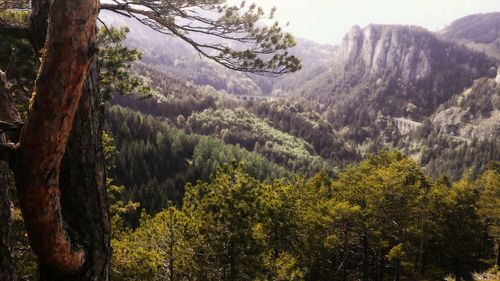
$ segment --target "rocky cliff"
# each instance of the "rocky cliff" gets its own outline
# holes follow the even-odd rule
[[[342,72],[354,74],[364,78],[368,75],[378,78],[383,78],[391,73],[406,82],[415,82],[427,79],[434,80],[436,74],[440,77],[454,75],[459,75],[474,78],[491,75],[489,68],[496,65],[483,55],[469,50],[459,45],[443,40],[436,35],[423,28],[412,26],[382,25],[370,25],[362,29],[358,26],[353,27],[345,37],[335,56],[336,65]]]
[[[425,30],[417,27],[395,26],[370,25],[362,30],[359,26],[354,26],[345,37],[336,55],[335,61],[339,63],[343,70],[358,69],[362,75],[367,74],[378,76],[383,76],[387,71],[400,73],[402,78],[407,81],[418,80],[426,77],[431,74],[430,52],[429,47],[436,44],[437,39],[431,34]]]
[[[329,70],[306,83],[298,92],[302,97],[315,98],[333,108],[337,118],[344,118],[344,121],[352,122],[353,113],[364,108],[368,111],[379,111],[384,115],[409,118],[418,121],[429,116],[442,104],[471,86],[474,80],[483,77],[493,78],[496,74],[496,62],[485,55],[445,40],[423,28],[412,26],[384,25],[370,25],[364,28],[356,26],[351,29],[333,56]]]

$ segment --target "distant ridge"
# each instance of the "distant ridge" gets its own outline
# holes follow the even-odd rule
[[[438,33],[447,39],[462,43],[468,47],[485,53],[490,56],[500,60],[500,12],[493,12],[495,13],[477,14],[471,15],[455,20],[448,26]]]

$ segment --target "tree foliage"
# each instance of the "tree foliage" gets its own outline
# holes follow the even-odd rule
[[[481,271],[492,265],[494,235],[485,236],[481,207],[489,194],[481,191],[485,181],[491,183],[492,177],[498,178],[498,171],[489,170],[477,182],[465,179],[454,184],[442,180],[431,182],[417,163],[396,151],[385,151],[375,155],[370,155],[358,165],[350,167],[341,173],[338,179],[333,179],[323,172],[309,178],[278,179],[271,182],[263,182],[249,176],[241,166],[229,165],[221,166],[212,182],[187,185],[182,207],[170,207],[151,217],[143,216],[139,226],[114,241],[119,253],[115,257],[113,278],[120,280],[222,280],[386,280],[397,278],[404,280],[441,280],[450,274],[458,279],[470,280],[473,271]]]

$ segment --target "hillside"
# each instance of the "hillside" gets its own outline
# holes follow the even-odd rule
[[[269,147],[275,145],[274,149],[278,149],[282,144],[293,142],[292,147],[301,147],[300,152],[286,149],[281,152],[272,153],[295,155],[307,155],[308,160],[299,165],[293,164],[292,158],[280,156],[278,158],[294,171],[309,164],[314,158],[316,163],[321,163],[324,159],[334,166],[342,166],[360,158],[355,149],[349,147],[329,122],[312,108],[282,99],[278,100],[269,99],[239,98],[216,90],[210,86],[199,86],[179,78],[175,78],[161,70],[142,64],[136,64],[133,70],[138,74],[149,79],[150,84],[155,90],[155,94],[150,99],[140,99],[124,96],[118,96],[111,102],[154,116],[167,119],[189,132],[216,136],[232,144],[237,144],[251,151],[262,145],[261,153],[271,153]],[[252,125],[244,123],[251,120]],[[323,159],[314,156],[320,155]]]
[[[346,141],[363,152],[376,151],[383,147],[397,147],[419,159],[434,177],[443,173],[457,180],[466,170],[481,171],[488,159],[498,159],[500,151],[497,140],[499,136],[498,125],[498,88],[494,79],[496,75],[496,64],[494,60],[458,44],[443,39],[439,36],[422,28],[409,26],[370,25],[364,28],[353,27],[335,52],[324,72],[305,82],[294,94],[295,98],[308,104],[314,105],[315,109],[323,114]],[[458,164],[454,150],[469,155],[466,161]]]
[[[448,26],[439,32],[444,38],[461,43],[473,49],[484,52],[488,55],[497,59],[500,60],[500,12],[494,12],[496,13],[478,14],[472,15],[461,18],[454,21]]]
[[[494,139],[500,136],[500,88],[498,83],[492,79],[483,78],[475,81],[472,87],[467,89],[462,93],[456,96],[451,100],[443,105],[431,118],[433,123],[438,130],[449,134],[465,138]]]

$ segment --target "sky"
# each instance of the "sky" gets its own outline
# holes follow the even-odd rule
[[[386,24],[404,24],[421,26],[433,31],[438,31],[454,20],[464,16],[476,13],[500,12],[500,0],[247,0],[247,3],[255,3],[268,11],[274,6],[278,9],[274,18],[284,25],[288,22],[289,26],[285,29],[299,37],[310,39],[320,43],[339,44],[346,33],[353,25],[365,26],[371,23]],[[230,0],[238,3],[242,2],[237,0]]]

